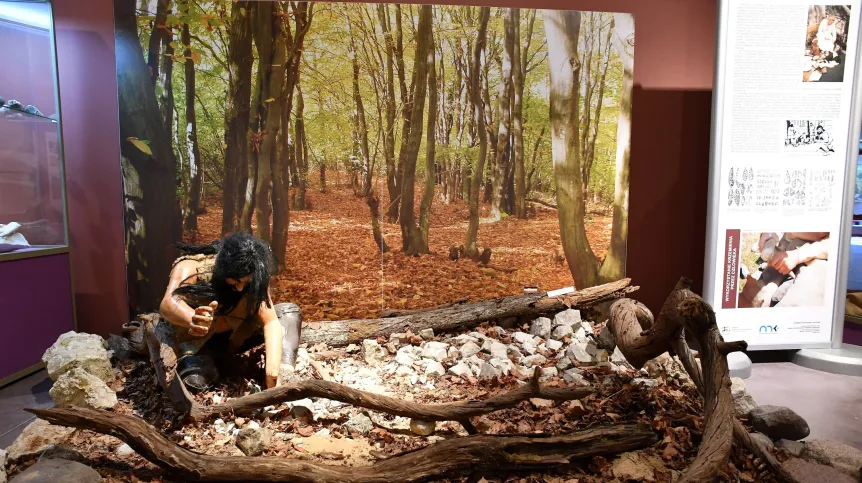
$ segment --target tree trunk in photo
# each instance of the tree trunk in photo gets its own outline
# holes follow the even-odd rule
[[[592,103],[595,86],[593,75],[593,59],[595,47],[596,29],[595,12],[584,12],[587,18],[583,22],[585,27],[582,31],[584,38],[583,54],[581,62],[581,84],[584,95],[582,101],[583,109],[579,123],[581,169],[582,173],[583,192],[587,194],[588,163],[586,157],[587,141],[592,119]]]
[[[513,83],[514,94],[513,99],[513,146],[515,198],[514,203],[516,217],[520,219],[526,219],[526,192],[523,136],[524,132],[523,123],[523,109],[522,102],[524,90],[524,78],[522,74],[521,54],[520,9],[511,9],[510,13],[514,27]]]
[[[438,113],[438,93],[434,37],[432,30],[429,26],[428,35],[428,89],[429,106],[427,118],[426,151],[426,176],[423,196],[421,200],[420,207],[419,235],[418,240],[413,240],[419,252],[426,253],[430,252],[429,237],[429,232],[431,209],[435,191],[436,173],[436,124]]]
[[[308,171],[307,162],[307,150],[305,146],[306,140],[304,116],[304,99],[298,82],[296,88],[296,109],[295,132],[295,156],[298,173],[298,186],[294,208],[298,210],[306,210],[307,175]]]
[[[156,13],[148,45],[147,62],[147,67],[151,80],[154,85],[160,80],[160,68],[162,53],[162,45],[167,46],[169,40],[167,40],[169,31],[166,24],[167,16],[171,10],[171,0],[156,0]]]
[[[167,132],[172,132],[174,124],[174,101],[173,84],[172,80],[174,57],[173,37],[173,30],[166,27],[161,30],[164,44],[164,55],[161,56],[161,67],[158,73],[158,77],[157,84],[159,92],[159,103],[161,115]],[[160,6],[169,0],[159,0]],[[170,6],[168,6],[167,14],[170,14]],[[175,148],[180,149],[178,144]]]
[[[319,185],[320,183],[319,189],[321,193],[326,193],[326,164],[321,160],[319,163]]]
[[[394,71],[394,53],[395,47],[389,19],[389,7],[385,4],[376,4],[379,22],[385,38],[386,68],[384,87],[385,122],[383,139],[384,143],[384,156],[386,165],[387,187],[390,203],[387,213],[388,223],[397,223],[398,211],[398,202],[400,195],[400,189],[395,156],[395,129],[396,109]]]
[[[591,170],[595,157],[595,146],[599,131],[603,104],[603,98],[605,90],[605,82],[610,60],[610,53],[614,28],[614,24],[612,20],[607,29],[607,35],[605,40],[604,47],[599,41],[599,49],[604,49],[601,64],[601,69],[595,82],[599,88],[596,97],[595,117],[586,125],[582,127],[585,143],[582,149],[582,160],[583,188],[585,193],[587,192],[589,183],[591,178]]]
[[[514,60],[514,24],[517,20],[512,18],[512,9],[506,9],[504,16],[503,56],[501,62],[501,74],[498,98],[498,113],[499,123],[497,135],[497,152],[493,175],[491,209],[491,218],[500,219],[504,211],[503,202],[509,158],[508,153],[511,123],[511,97],[513,93],[513,86],[512,75]]]
[[[614,13],[614,32],[613,41],[623,66],[622,86],[619,98],[619,115],[617,127],[617,139],[615,185],[615,191],[613,207],[613,218],[610,245],[599,275],[601,280],[612,280],[623,276],[625,272],[626,258],[626,247],[628,227],[629,189],[631,131],[631,119],[633,76],[634,24],[633,14],[620,14]]]
[[[260,91],[258,101],[258,111],[260,118],[258,135],[260,139],[257,157],[257,177],[254,203],[257,227],[257,236],[267,242],[271,241],[271,222],[272,210],[270,202],[272,183],[271,161],[275,150],[275,138],[280,122],[280,114],[281,104],[275,99],[281,95],[284,79],[285,45],[279,22],[273,16],[276,12],[276,4],[267,2],[257,4],[255,26],[254,33],[259,65],[258,71]]]
[[[157,308],[165,290],[176,253],[171,248],[181,237],[181,217],[176,192],[176,163],[169,134],[164,125],[138,35],[134,0],[118,0],[115,4],[115,23],[121,153],[128,162],[124,178],[126,211],[125,226],[127,250],[130,311],[137,313],[153,311]]]
[[[245,188],[242,173],[247,172],[249,117],[253,60],[252,50],[251,17],[255,2],[233,2],[227,31],[229,35],[227,57],[229,69],[229,80],[225,112],[225,148],[224,170],[222,235],[240,230],[239,218],[242,212]]]
[[[399,214],[399,220],[402,236],[402,249],[406,255],[415,255],[421,253],[427,253],[427,249],[421,246],[421,236],[415,220],[414,207],[414,194],[416,166],[423,128],[422,124],[423,118],[428,76],[429,51],[434,49],[429,45],[431,35],[432,9],[431,5],[422,5],[420,9],[420,15],[418,31],[416,37],[416,49],[414,67],[411,84],[414,88],[411,96],[413,104],[410,108],[411,115],[409,132],[407,137],[403,138],[399,156],[399,165],[403,165],[401,189],[402,197]]]
[[[487,153],[487,139],[488,135],[486,131],[484,106],[481,91],[481,59],[485,46],[487,29],[490,13],[490,7],[480,7],[480,20],[477,38],[475,43],[470,75],[471,92],[476,128],[479,139],[479,150],[472,176],[469,195],[469,219],[465,245],[465,255],[473,259],[478,258],[479,253],[477,243],[479,220],[479,199]]]
[[[362,158],[363,175],[362,182],[362,197],[368,197],[372,189],[372,178],[373,174],[371,164],[371,157],[368,138],[368,127],[366,123],[365,111],[360,89],[359,78],[360,80],[360,68],[357,49],[355,39],[349,25],[348,26],[350,33],[351,56],[352,66],[352,91],[356,113],[355,117],[356,121],[356,129],[359,136],[359,145]]]
[[[584,221],[583,191],[578,126],[579,118],[580,68],[578,53],[581,14],[577,11],[544,10],[543,15],[549,53],[550,81],[550,121],[554,172],[561,239],[566,259],[576,287],[583,288],[595,285],[598,279],[598,263],[586,236]]]
[[[285,46],[289,46],[289,52],[286,52],[282,62],[285,70],[283,87],[280,93],[283,113],[282,119],[288,119],[292,109],[294,89],[299,87],[300,77],[300,65],[305,36],[310,29],[313,18],[313,6],[306,1],[292,4],[295,28],[293,37],[286,22],[283,27],[283,35]],[[273,207],[273,235],[272,248],[279,270],[283,270],[286,266],[288,230],[289,226],[289,198],[288,181],[289,175],[286,161],[283,156],[272,159],[272,170],[274,174],[274,186],[272,199]],[[285,122],[282,126],[282,136],[289,136],[289,122]],[[307,167],[303,179],[307,178]]]
[[[490,63],[489,52],[493,52],[493,40],[492,45],[485,54],[485,58],[483,63],[482,86],[482,91],[484,106],[486,136],[489,152],[487,156],[487,164],[488,176],[483,172],[483,187],[482,202],[491,204],[492,200],[493,185],[495,180],[494,171],[499,153],[497,143],[497,136],[499,115],[495,123],[493,105],[491,101],[490,92],[490,82],[489,69]]]
[[[186,230],[198,230],[198,213],[200,208],[203,168],[200,157],[195,109],[195,64],[192,59],[190,42],[191,38],[188,23],[184,23],[182,29],[182,42],[184,46],[186,97],[186,141],[188,152],[188,158],[190,179],[188,201],[184,226]]]
[[[402,142],[409,137],[411,112],[411,95],[406,84],[406,71],[404,59],[403,34],[401,4],[395,4],[396,27],[393,51],[399,83],[401,104],[402,126],[401,138]],[[387,213],[387,219],[392,223],[396,222],[400,214],[400,203],[402,199],[402,188],[399,184],[403,178],[403,159],[399,156],[394,167],[395,171],[396,189],[395,198],[390,191],[390,202]],[[393,137],[393,156],[394,154],[394,135]]]

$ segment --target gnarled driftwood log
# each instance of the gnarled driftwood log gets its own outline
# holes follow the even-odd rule
[[[327,483],[376,483],[429,481],[449,475],[494,471],[540,470],[578,459],[644,448],[655,443],[658,438],[648,427],[632,424],[595,427],[574,433],[556,436],[535,435],[525,436],[507,436],[479,435],[450,439],[392,457],[366,467],[319,465],[300,460],[272,457],[220,457],[198,454],[180,447],[169,441],[141,419],[104,411],[80,408],[27,410],[53,424],[89,430],[118,437],[148,460],[184,480],[197,481],[247,481]]]

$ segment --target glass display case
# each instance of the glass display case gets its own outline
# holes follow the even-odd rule
[[[0,386],[40,368],[42,354],[61,334],[75,329],[67,223],[59,94],[52,11],[50,2],[35,0],[0,0],[0,52],[4,53],[0,72],[0,295]]]
[[[67,247],[67,234],[64,195],[64,182],[56,69],[49,3],[10,1],[0,1],[0,44],[4,53],[3,67],[0,76],[0,261],[12,258],[20,258],[60,252]]]

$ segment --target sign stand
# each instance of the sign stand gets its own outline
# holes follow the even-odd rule
[[[842,344],[859,134],[862,123],[862,76],[856,74],[862,58],[858,46],[862,1],[856,0],[833,4],[813,4],[806,0],[721,0],[719,9],[718,44],[713,105],[713,126],[707,222],[704,298],[713,305],[721,333],[726,340],[747,340],[750,350],[798,350],[793,359],[799,365],[844,374],[862,375],[862,348]],[[728,361],[733,376],[748,377],[752,361],[742,353]]]

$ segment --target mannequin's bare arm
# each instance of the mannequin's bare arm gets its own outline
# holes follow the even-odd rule
[[[263,328],[265,347],[265,362],[266,384],[268,388],[275,387],[279,373],[282,355],[282,327],[279,321],[270,297],[269,304],[262,304],[258,311],[258,317]]]
[[[196,314],[196,310],[192,308],[186,303],[178,297],[173,296],[172,293],[186,279],[196,274],[196,263],[190,260],[186,260],[176,265],[171,273],[167,288],[160,305],[160,314],[170,323],[175,326],[188,329],[192,327],[193,318]]]

